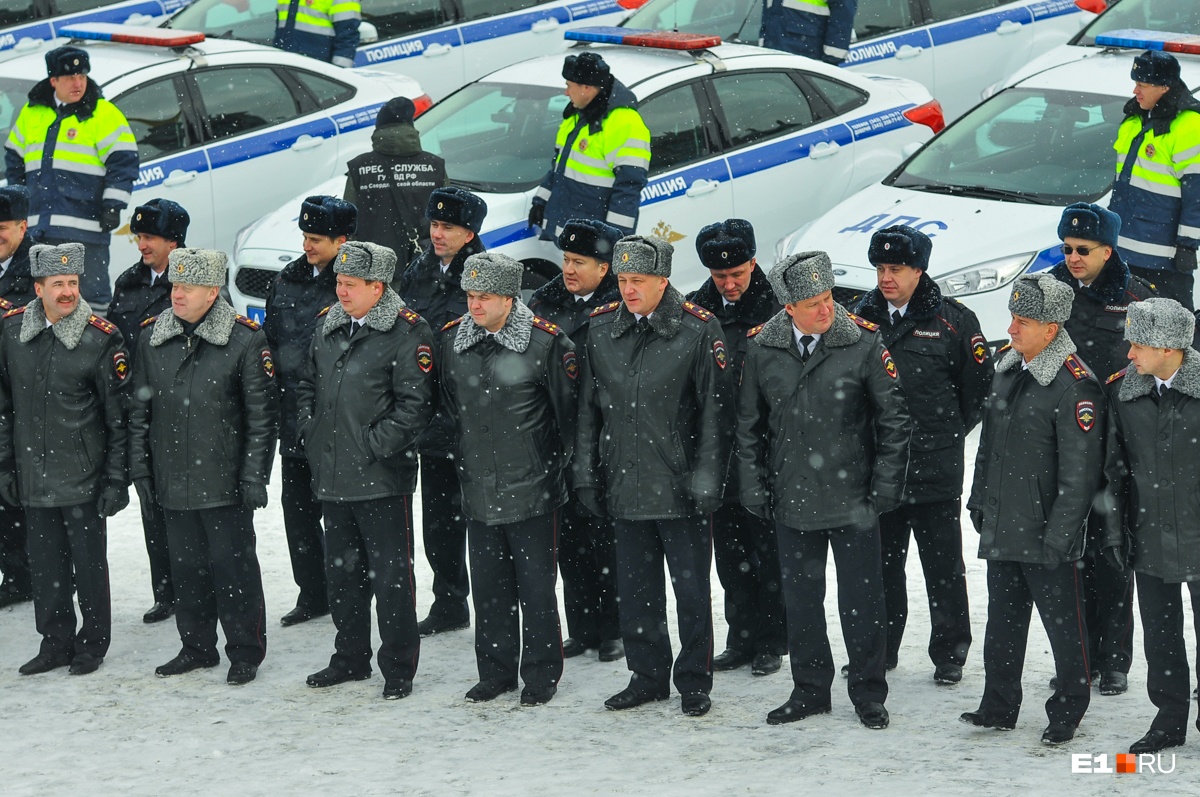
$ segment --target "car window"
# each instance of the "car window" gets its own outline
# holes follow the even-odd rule
[[[212,38],[230,38],[267,44],[271,44],[275,28],[276,0],[197,0],[192,4],[183,9],[170,20],[168,26],[175,29],[200,31]]]
[[[439,27],[453,20],[449,2],[444,4],[439,0],[365,0],[362,4],[362,18],[376,27],[380,41]]]
[[[797,85],[785,72],[766,72],[754,73],[742,72],[715,77],[712,82],[725,122],[727,136],[732,147],[738,148],[797,130],[812,124],[814,117],[810,104]]]
[[[27,101],[29,92],[37,81],[11,78],[0,78],[0,128],[3,132],[0,141],[6,140],[9,132],[17,117]]]
[[[540,0],[461,0],[464,15],[463,19],[468,21],[488,18],[499,15],[532,7],[539,4]]]
[[[1081,31],[1075,43],[1094,46],[1095,36],[1121,29],[1135,29],[1192,33],[1200,30],[1200,3],[1195,0],[1121,0],[1095,19]]]
[[[141,86],[123,94],[114,100],[114,104],[122,111],[128,121],[138,145],[139,159],[143,162],[179,151],[196,143],[191,134],[183,112],[183,98],[180,85],[175,78],[167,78]]]
[[[110,4],[105,0],[54,0],[53,4],[55,15],[62,15],[71,14],[83,11],[90,11],[102,6]]]
[[[639,108],[640,114],[651,134],[651,163],[650,174],[654,175],[688,163],[708,157],[712,154],[704,124],[692,84],[686,84],[673,88],[642,103]]]
[[[350,100],[356,93],[355,88],[351,86],[332,79],[302,70],[293,70],[289,73],[298,80],[313,96],[316,100],[319,108],[323,109]]]
[[[30,0],[0,0],[0,26],[8,26],[35,20],[34,3]]]
[[[757,44],[761,34],[763,0],[651,0],[621,24],[631,28],[662,29],[693,33],[718,34],[726,41],[739,41]]]
[[[1000,0],[926,0],[931,14],[931,21],[939,22],[994,8]]]
[[[824,76],[810,73],[805,73],[808,80],[825,99],[835,115],[841,115],[865,104],[870,97],[862,90]]]
[[[854,23],[854,39],[860,40],[892,33],[913,27],[916,23],[914,18],[911,0],[859,0]]]
[[[294,119],[299,112],[296,101],[281,79],[268,67],[232,67],[198,71],[193,77],[202,99],[211,138],[218,139],[237,135],[268,126],[285,123]]]

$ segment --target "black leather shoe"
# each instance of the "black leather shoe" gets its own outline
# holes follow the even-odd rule
[[[480,681],[467,692],[465,696],[466,700],[473,703],[487,702],[493,700],[501,695],[515,690],[517,686],[516,681]]]
[[[85,675],[93,673],[97,671],[103,662],[103,657],[90,655],[77,655],[72,660],[69,670],[69,675]]]
[[[1053,676],[1049,682],[1049,688],[1053,690],[1057,691],[1059,687],[1059,681],[1057,676]],[[1090,677],[1090,683],[1094,686],[1098,684],[1101,680],[1101,675],[1098,673],[1092,673]]]
[[[563,641],[562,649],[564,659],[569,658],[573,658],[584,654],[589,649],[597,648],[597,643],[588,643],[575,638],[569,638]]]
[[[785,704],[769,712],[767,716],[767,723],[771,725],[779,725],[798,721],[812,716],[831,713],[831,704],[815,705],[809,705],[797,700],[789,699]]]
[[[855,706],[855,710],[862,724],[869,729],[886,729],[890,723],[890,716],[883,704],[876,702],[867,702]]]
[[[280,618],[280,622],[282,626],[287,627],[297,625],[322,616],[329,614],[329,609],[319,610],[315,610],[299,606],[297,606]]]
[[[989,728],[1004,731],[1011,731],[1015,729],[1015,721],[1004,720],[990,715],[982,710],[978,710],[973,712],[967,712],[960,715],[960,721],[973,726],[981,728]]]
[[[231,664],[227,676],[227,684],[234,685],[244,685],[253,681],[256,677],[258,666],[253,664],[242,662]]]
[[[712,669],[719,672],[735,670],[752,663],[754,656],[752,653],[732,648],[729,648],[724,651],[713,658],[712,663]]]
[[[761,653],[755,656],[752,664],[751,671],[754,676],[764,676],[776,673],[781,669],[781,656],[769,653]]]
[[[165,664],[155,668],[155,675],[162,677],[167,677],[184,674],[198,669],[215,667],[219,662],[219,658],[207,659],[194,658],[186,653],[181,653]]]
[[[933,678],[936,683],[944,685],[951,685],[960,683],[962,679],[962,666],[950,663],[936,665]]]
[[[442,633],[466,629],[470,627],[470,620],[467,618],[456,620],[449,620],[430,616],[418,622],[418,634],[423,638]]]
[[[625,656],[625,651],[622,639],[614,639],[612,640],[605,640],[600,643],[598,657],[600,662],[612,662],[622,660]]]
[[[151,624],[161,622],[173,616],[175,612],[175,605],[161,602],[155,602],[151,608],[145,612],[142,619],[144,623]]]
[[[555,696],[558,688],[554,685],[542,687],[525,687],[521,693],[520,702],[521,706],[536,706],[546,704]]]
[[[312,688],[326,688],[348,682],[366,680],[371,677],[370,671],[359,673],[351,673],[331,666],[308,676],[305,683]]]
[[[1051,723],[1045,730],[1041,738],[1042,743],[1048,745],[1060,745],[1070,741],[1074,738],[1076,727],[1061,723]]]
[[[18,672],[22,675],[30,675],[46,673],[70,664],[70,657],[64,654],[56,655],[40,653],[19,668]]]
[[[1127,674],[1117,671],[1105,671],[1101,673],[1099,688],[1099,694],[1106,696],[1119,695],[1127,692],[1128,688]]]
[[[711,701],[710,696],[702,692],[689,692],[681,695],[681,707],[682,713],[688,716],[698,717],[707,714],[711,707]]]
[[[1133,754],[1154,753],[1164,749],[1185,745],[1186,738],[1184,734],[1170,734],[1164,731],[1151,729],[1145,736],[1131,744],[1129,752]]]
[[[634,708],[651,702],[667,700],[669,696],[669,687],[657,691],[652,688],[640,689],[631,685],[625,689],[606,700],[604,704],[608,710],[624,710]]]
[[[412,681],[407,679],[393,679],[386,681],[382,695],[385,700],[397,700],[402,699],[410,695],[412,691]]]

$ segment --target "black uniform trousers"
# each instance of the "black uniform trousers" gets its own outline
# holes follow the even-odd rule
[[[668,634],[663,563],[665,557],[675,595],[681,648],[673,669],[673,682],[680,693],[711,692],[713,634],[710,587],[710,574],[712,558],[712,518],[706,515],[679,519],[614,520],[620,621],[628,669],[633,673],[632,686],[647,692],[669,692],[672,675],[671,641]]]
[[[1090,703],[1090,687],[1087,654],[1088,635],[1083,610],[1079,570],[1075,562],[1050,565],[988,560],[987,567],[989,601],[984,646],[985,688],[980,709],[1000,721],[1016,723],[1022,703],[1021,678],[1025,659],[1032,608],[1036,605],[1047,634],[1056,665],[1057,689],[1045,703],[1049,722],[1077,726]]]
[[[111,602],[106,545],[107,541],[106,524],[93,502],[66,507],[42,508],[27,507],[25,512],[28,523],[28,547],[36,629],[43,637],[40,653],[54,657],[105,656],[111,640]],[[78,633],[73,597],[77,591],[82,618]]]
[[[0,501],[0,572],[3,576],[1,591],[27,595],[31,592],[30,566],[26,540],[27,534],[27,520],[23,510]]]
[[[748,512],[739,504],[726,503],[713,513],[713,535],[716,570],[724,592],[724,608],[728,629],[726,647],[750,654],[771,654],[781,656],[787,652],[784,600],[781,585],[778,549],[774,525]]]
[[[461,490],[456,466],[452,458],[421,452],[420,457],[420,471],[423,531],[423,543],[427,560],[433,573],[433,591],[434,599],[429,611],[429,617],[448,623],[467,622],[470,616],[467,600],[470,590],[467,567],[466,541],[467,537],[466,520],[461,508]]]
[[[379,669],[386,680],[413,680],[418,666],[420,642],[417,626],[413,566],[414,546],[412,528],[411,495],[400,495],[387,498],[347,502],[323,502],[329,606],[336,629],[335,650],[329,666],[356,675],[371,673],[371,602],[374,595],[381,644],[378,655]]]
[[[885,669],[886,634],[879,525],[874,519],[868,523],[815,530],[800,530],[781,524],[776,525],[787,620],[789,654],[794,685],[791,699],[810,707],[829,705],[835,672],[825,617],[827,551],[832,549],[837,574],[839,615],[848,656],[848,693],[852,703],[885,702],[888,692]]]
[[[265,609],[261,575],[257,554],[252,510],[241,505],[226,506],[186,511],[164,509],[172,564],[171,571],[176,593],[176,621],[184,652],[198,660],[214,663],[220,659],[216,650],[218,639],[216,626],[219,619],[226,641],[225,650],[230,663],[261,664],[266,652]]]
[[[139,503],[145,542],[148,556],[154,602],[172,606],[175,602],[175,592],[171,574],[171,560],[166,520],[164,511],[155,499],[149,502],[142,500],[139,494]]]
[[[964,561],[962,553],[961,504],[959,499],[938,502],[904,504],[898,509],[882,514],[879,519],[887,627],[887,665],[889,669],[896,666],[908,615],[906,564],[910,538],[915,540],[923,571],[930,612],[931,629],[928,653],[934,665],[955,664],[961,666],[965,663],[972,640]]]
[[[312,473],[306,457],[281,456],[281,496],[284,524],[294,580],[299,590],[296,606],[316,614],[326,613],[328,606],[327,586],[325,572],[324,533],[321,525],[322,505],[312,490]]]
[[[1180,272],[1173,268],[1161,269],[1151,269],[1130,265],[1129,269],[1132,274],[1145,280],[1154,286],[1159,297],[1176,299],[1189,311],[1193,310],[1194,272]]]
[[[1147,662],[1147,688],[1149,697],[1158,712],[1150,728],[1174,735],[1186,735],[1191,699],[1190,672],[1184,633],[1184,612],[1181,594],[1183,585],[1169,582],[1140,572],[1136,577],[1138,600],[1142,621],[1145,653]],[[1191,595],[1193,616],[1200,616],[1200,582],[1192,581],[1185,584]]]
[[[526,687],[538,688],[557,685],[563,671],[563,654],[556,593],[557,566],[556,559],[559,511],[521,521],[492,525],[468,519],[470,565],[474,580],[473,598],[476,627],[475,651],[480,681],[515,683],[519,674]]]
[[[617,595],[614,531],[609,520],[592,515],[573,498],[561,511],[559,565],[563,580],[564,613],[569,636],[589,647],[595,647],[602,641],[621,639]]]
[[[1088,543],[1083,561],[1082,580],[1086,624],[1089,632],[1088,658],[1092,673],[1113,672],[1128,673],[1132,662],[1135,624],[1134,617],[1134,574],[1130,568],[1120,571],[1113,569],[1101,554],[1097,542],[1103,534],[1096,514],[1089,515],[1087,527]]]

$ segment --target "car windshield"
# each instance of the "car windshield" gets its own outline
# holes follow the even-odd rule
[[[0,78],[0,132],[1,140],[6,140],[10,129],[28,99],[27,95],[37,81],[11,78]]]
[[[553,141],[567,101],[561,88],[485,82],[471,83],[432,108],[416,120],[423,148],[445,159],[448,175],[454,183],[479,191],[502,193],[525,191],[536,185],[550,166],[551,152],[547,143]]]
[[[1095,45],[1095,37],[1115,30],[1128,29],[1186,33],[1190,34],[1200,30],[1200,3],[1195,0],[1121,0],[1095,19],[1077,35],[1071,44]]]
[[[270,45],[274,36],[275,24],[276,0],[197,0],[171,18],[164,26],[180,30],[200,31],[212,38],[230,38]]]
[[[757,44],[760,36],[763,0],[651,0],[620,24],[631,28],[673,30],[690,33],[717,34],[725,41]]]
[[[1006,90],[985,101],[933,139],[906,164],[883,182],[897,187],[941,193],[1051,205],[1065,205],[1079,201],[1094,201],[1108,191],[1114,176],[1113,144],[1126,97],[1020,87]]]

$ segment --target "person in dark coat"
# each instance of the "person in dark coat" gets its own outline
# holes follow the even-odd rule
[[[293,577],[299,591],[295,606],[280,618],[281,626],[292,626],[329,613],[325,570],[324,533],[321,523],[321,504],[313,491],[311,470],[297,436],[298,410],[298,390],[314,334],[321,323],[317,315],[336,301],[334,269],[330,268],[341,246],[356,232],[356,206],[330,196],[309,196],[302,204],[299,218],[304,254],[284,267],[268,292],[263,330],[275,358],[280,388],[281,503]]]
[[[334,263],[338,303],[322,312],[300,383],[297,434],[313,473],[313,488],[322,503],[326,526],[326,568],[331,612],[336,630],[335,651],[327,667],[307,677],[308,687],[323,688],[371,677],[371,600],[375,598],[381,644],[377,660],[385,681],[383,698],[392,701],[410,695],[420,653],[413,571],[414,548],[411,503],[417,476],[416,446],[432,417],[435,397],[433,334],[428,324],[390,288],[397,259],[390,249],[367,242],[344,243]]]
[[[469,317],[454,322],[442,339],[440,384],[444,403],[457,428],[457,460],[468,527],[476,622],[476,658],[480,681],[466,693],[470,702],[486,702],[516,688],[518,673],[525,684],[519,701],[526,706],[545,704],[555,696],[564,663],[555,585],[559,509],[568,501],[565,473],[572,455],[576,428],[578,363],[573,343],[558,326],[533,314],[520,300],[524,266],[505,255],[483,253],[467,258],[461,283],[468,296]]]
[[[778,671],[787,648],[785,619],[776,536],[773,524],[748,512],[740,503],[736,468],[729,468],[723,505],[713,514],[713,532],[716,569],[724,591],[724,606],[728,630],[725,650],[713,658],[714,671],[734,670],[749,664],[754,675],[765,676]],[[748,333],[781,310],[767,279],[755,258],[756,244],[752,225],[743,219],[731,219],[704,227],[696,237],[696,248],[702,264],[709,269],[710,277],[688,299],[713,313],[730,343],[733,374],[740,374],[751,340]]]
[[[129,361],[120,331],[110,322],[93,314],[87,302],[80,297],[80,276],[85,267],[84,246],[72,243],[59,246],[35,245],[31,251],[31,270],[38,298],[24,307],[8,310],[0,327],[0,495],[8,505],[24,507],[29,525],[28,542],[36,627],[43,640],[38,654],[18,670],[22,675],[39,674],[68,665],[75,676],[95,672],[104,660],[112,634],[105,520],[127,506],[125,395],[130,375]],[[78,593],[82,623],[78,632],[73,593]]]
[[[184,245],[190,218],[186,210],[173,201],[155,198],[135,209],[130,224],[130,231],[136,235],[141,259],[117,278],[107,316],[121,331],[129,347],[131,355],[136,354],[141,329],[171,305],[171,284],[167,270],[170,252]],[[175,593],[170,571],[170,556],[165,517],[162,509],[148,494],[138,493],[139,502],[152,582],[153,605],[143,616],[143,622],[154,623],[169,619],[175,612]]]
[[[1191,347],[1196,319],[1175,300],[1154,298],[1128,306],[1126,334],[1132,366],[1109,378],[1109,419],[1106,452],[1106,544],[1121,552],[1117,564],[1131,563],[1135,572],[1147,664],[1147,691],[1157,713],[1148,732],[1128,748],[1131,754],[1153,753],[1185,743],[1190,706],[1189,664],[1185,641],[1181,584],[1186,584],[1191,597],[1193,616],[1200,612],[1200,488],[1194,478],[1178,478],[1195,472],[1195,442],[1200,433],[1200,353]]]
[[[1072,291],[1049,274],[1017,278],[1009,300],[1011,345],[1001,349],[985,410],[968,509],[980,539],[978,556],[987,561],[988,615],[984,644],[985,688],[978,710],[961,714],[961,721],[982,728],[1014,729],[1022,703],[1021,683],[1032,607],[1036,605],[1053,651],[1057,676],[1056,688],[1045,706],[1050,721],[1041,741],[1052,746],[1071,740],[1090,700],[1087,636],[1077,564],[1084,551],[1086,518],[1102,486],[1104,415],[1102,388],[1076,352],[1076,344],[1062,326],[1071,315]]]
[[[459,478],[453,459],[453,423],[444,410],[439,409],[419,443],[423,546],[433,574],[433,601],[428,614],[418,625],[422,637],[467,628],[471,624],[468,604],[469,586],[466,556],[466,521],[462,511]],[[438,342],[445,325],[467,313],[466,298],[460,283],[466,257],[485,251],[478,235],[487,212],[486,203],[476,195],[459,187],[437,188],[431,195],[425,212],[430,221],[430,244],[407,268],[396,291],[407,304],[428,321]]]
[[[559,566],[562,574],[565,617],[570,637],[563,642],[563,658],[579,656],[589,649],[598,649],[599,661],[617,661],[624,657],[624,646],[620,634],[613,528],[608,519],[594,515],[581,505],[571,490],[571,498],[560,514]],[[592,311],[620,299],[616,275],[611,269],[612,250],[621,235],[618,229],[599,221],[572,218],[565,225],[557,243],[563,254],[562,273],[534,293],[528,306],[534,313],[558,326],[576,345],[576,357],[583,357]]]
[[[164,678],[219,664],[217,625],[219,619],[230,664],[226,683],[239,686],[253,681],[266,652],[265,609],[252,512],[267,505],[267,489],[278,431],[278,391],[273,357],[259,324],[238,314],[219,294],[226,281],[226,255],[219,251],[183,248],[170,252],[168,264],[172,280],[172,305],[147,326],[139,340],[130,421],[130,474],[140,494],[164,507],[176,600],[176,621],[182,644],[180,653],[154,671]]]
[[[959,684],[972,639],[962,547],[961,506],[966,435],[980,422],[993,371],[988,348],[976,315],[958,301],[944,296],[927,272],[932,243],[925,234],[903,224],[879,230],[872,236],[867,258],[876,268],[878,286],[861,298],[854,312],[879,326],[884,345],[892,353],[904,384],[913,427],[904,495],[900,506],[879,516],[887,621],[887,669],[895,669],[907,619],[906,563],[910,538],[915,539],[923,571],[930,610],[931,631],[928,652],[934,666],[933,679],[940,684]]]
[[[580,414],[572,477],[578,499],[593,513],[614,518],[621,628],[631,680],[627,688],[606,700],[606,708],[619,711],[669,697],[672,674],[685,715],[701,716],[710,710],[712,629],[709,577],[711,566],[711,513],[720,507],[730,446],[732,413],[728,353],[720,326],[711,313],[688,301],[670,285],[672,246],[656,238],[628,236],[615,245],[614,260],[623,299],[593,311],[581,373]],[[671,572],[678,613],[680,652],[672,670],[671,642],[667,632],[663,558]]]
[[[788,626],[788,645],[794,686],[788,701],[766,715],[768,724],[788,723],[830,711],[834,669],[824,617],[826,555],[832,548],[838,573],[840,613],[849,657],[848,692],[861,723],[871,729],[887,728],[886,635],[878,516],[900,506],[908,458],[911,423],[897,369],[874,324],[850,314],[832,300],[834,281],[830,260],[823,251],[793,254],[773,267],[768,277],[783,310],[752,332],[753,341],[742,372],[738,404],[736,452],[742,504],[757,517],[775,519]]]

